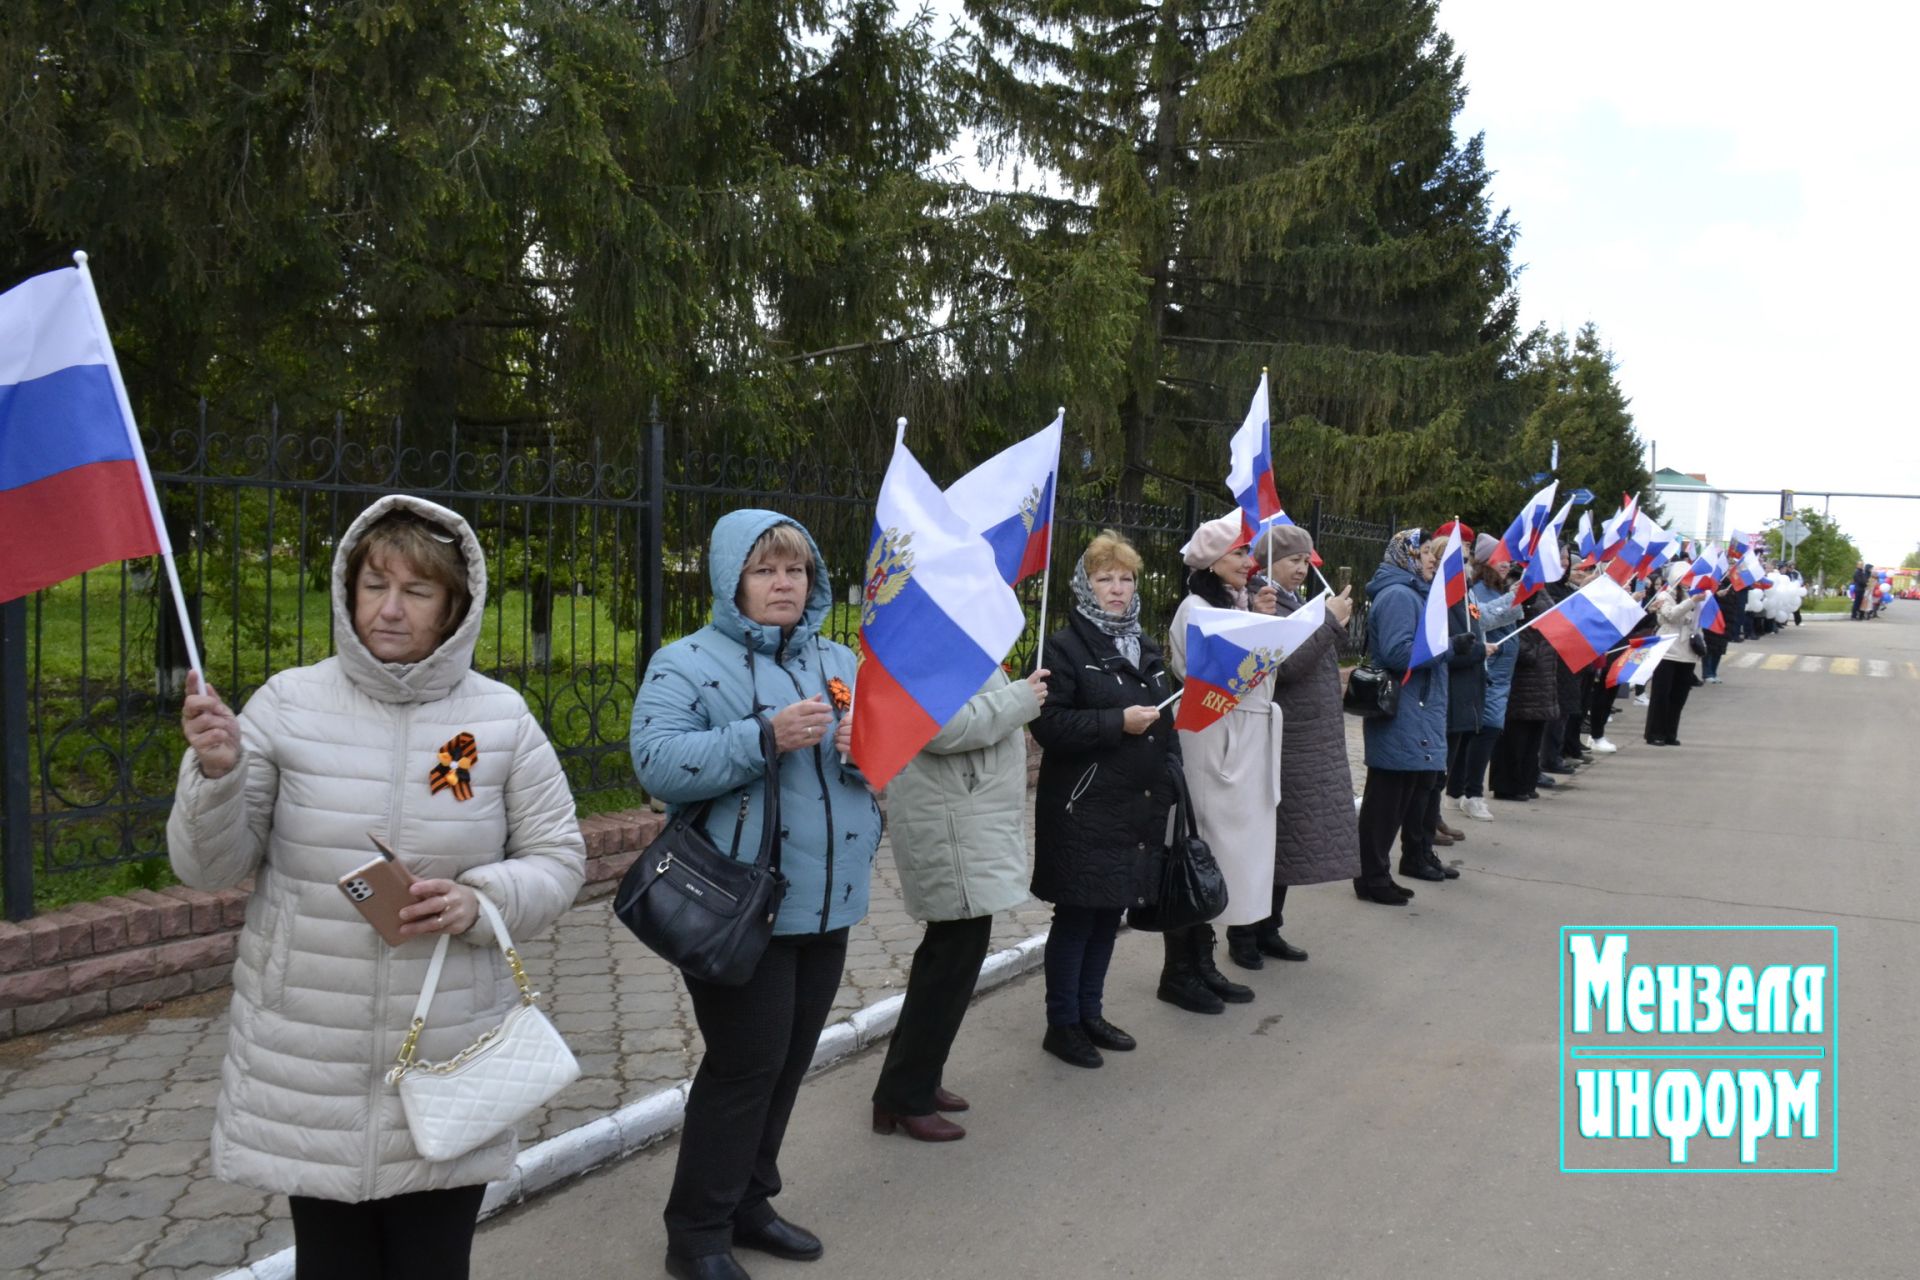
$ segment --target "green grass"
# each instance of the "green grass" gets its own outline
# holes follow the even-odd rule
[[[1851,601],[1845,597],[1833,597],[1809,598],[1802,602],[1802,612],[1822,614],[1833,613],[1849,613],[1851,609]]]

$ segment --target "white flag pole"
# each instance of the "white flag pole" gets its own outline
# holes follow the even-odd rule
[[[1060,448],[1056,453],[1047,519],[1046,563],[1044,568],[1037,628],[1033,670],[1036,674],[1043,665],[1050,583],[1055,531],[1054,518],[1060,481],[1060,458],[1064,448],[1064,406],[1059,406],[1057,415],[1062,424],[1062,438]]]
[[[108,371],[142,485],[149,517],[156,534],[191,670],[200,675],[203,693],[206,688],[206,677],[194,637],[166,525],[161,512],[144,449],[139,437],[131,404],[88,265],[88,256],[85,251],[74,251],[73,258],[82,280],[96,330],[106,354]]]
[[[1163,711],[1182,697],[1184,691],[1175,691],[1175,693],[1154,708],[1157,711]]]

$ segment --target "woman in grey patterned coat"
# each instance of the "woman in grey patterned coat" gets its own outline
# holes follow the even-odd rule
[[[1271,915],[1256,924],[1228,928],[1229,957],[1243,968],[1261,968],[1264,955],[1291,961],[1306,961],[1309,953],[1286,942],[1280,933],[1288,887],[1352,879],[1359,874],[1358,836],[1347,748],[1338,657],[1352,610],[1349,588],[1326,600],[1327,624],[1285,659],[1270,676],[1272,697],[1282,713],[1286,729],[1281,758],[1281,798],[1278,813]],[[1312,540],[1304,528],[1280,525],[1254,548],[1260,564],[1271,562],[1279,616],[1288,616],[1302,606],[1312,593],[1302,594],[1311,574]]]

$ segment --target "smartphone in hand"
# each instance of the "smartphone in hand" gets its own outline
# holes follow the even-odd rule
[[[369,833],[369,838],[380,852],[378,857],[340,877],[337,883],[344,895],[389,945],[398,946],[409,940],[401,935],[400,911],[414,901],[408,889],[417,878],[400,863],[391,848],[377,836]]]

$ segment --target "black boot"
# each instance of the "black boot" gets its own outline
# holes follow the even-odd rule
[[[1156,994],[1159,999],[1195,1013],[1219,1014],[1224,1012],[1225,1004],[1201,979],[1194,967],[1190,939],[1191,929],[1169,930],[1163,934],[1165,957],[1161,978]]]
[[[1256,927],[1255,941],[1258,949],[1263,955],[1287,961],[1302,962],[1308,960],[1308,952],[1287,943],[1271,918]]]
[[[1198,977],[1213,994],[1228,1003],[1251,1003],[1256,995],[1251,988],[1231,981],[1217,969],[1213,956],[1216,939],[1213,927],[1209,924],[1200,924],[1190,931],[1193,962]]]
[[[1264,968],[1264,962],[1254,926],[1229,926],[1226,931],[1228,956],[1238,967],[1251,970],[1258,970]]]

